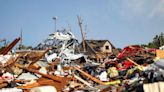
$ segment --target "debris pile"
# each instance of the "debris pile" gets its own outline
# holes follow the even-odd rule
[[[164,89],[163,84],[164,86],[164,52],[162,49],[160,50],[144,48],[140,46],[136,45],[128,46],[123,49],[120,53],[113,58],[108,57],[102,62],[98,62],[87,59],[87,55],[85,55],[78,50],[78,41],[75,37],[70,31],[62,30],[49,35],[48,39],[47,39],[36,47],[35,50],[18,50],[14,52],[11,52],[12,48],[17,44],[20,38],[15,39],[12,43],[5,47],[0,53],[0,92],[80,92],[125,92],[129,91],[142,92],[162,92]]]

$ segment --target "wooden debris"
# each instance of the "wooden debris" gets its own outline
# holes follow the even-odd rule
[[[45,51],[32,62],[31,65],[35,63],[41,59],[50,49],[48,49]]]
[[[57,65],[60,61],[60,58],[56,58],[55,61],[50,64],[51,67],[53,67]]]
[[[48,83],[47,85],[53,86],[58,90],[56,91],[61,92],[64,87],[68,84],[69,79],[66,77],[60,77],[60,79],[57,79],[61,82],[60,83],[55,81],[51,82]],[[42,80],[47,81],[45,80],[50,81],[51,81],[51,79],[44,78],[41,78],[37,81],[42,84],[45,84],[40,82],[44,81]]]
[[[101,85],[105,85],[106,83],[101,81],[101,80],[98,79],[83,71],[77,67],[73,67],[84,75],[86,76],[95,82],[101,84]]]
[[[32,69],[23,67],[22,65],[15,63],[15,67],[16,66],[20,68],[28,71],[34,73],[41,75],[44,77],[48,78],[60,83],[60,82],[62,82],[57,80],[61,78],[59,77],[50,75],[41,73],[37,70]]]
[[[10,67],[19,59],[19,55],[14,56],[16,57],[11,57],[8,62],[7,62],[1,67],[6,67],[10,66]]]
[[[133,64],[137,66],[138,69],[142,71],[144,68],[144,67],[138,64],[132,60],[128,58],[126,59],[128,60],[133,63]]]
[[[1,83],[0,85],[0,89],[5,87],[9,84],[7,83]]]
[[[110,92],[108,91],[112,90],[111,86],[109,86],[105,88],[100,91],[101,92]]]
[[[90,83],[89,83],[81,78],[74,74],[74,77],[78,80],[86,85],[91,88],[93,88]]]
[[[20,39],[20,38],[21,37],[17,38],[11,43],[3,49],[0,53],[0,54],[5,55],[18,43]]]

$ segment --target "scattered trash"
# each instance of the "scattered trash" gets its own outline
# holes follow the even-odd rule
[[[145,92],[155,92],[153,91],[159,92],[163,91],[164,71],[164,52],[161,48],[160,50],[144,48],[138,45],[127,46],[116,55],[110,53],[104,58],[100,60],[102,62],[98,62],[87,57],[89,53],[86,54],[79,51],[77,46],[79,46],[78,41],[72,32],[64,30],[58,31],[50,35],[44,42],[40,44],[33,50],[18,50],[13,53],[10,52],[11,50],[21,38],[18,38],[15,40],[8,46],[0,52],[0,92],[61,92],[110,92],[108,91],[117,92],[128,91],[128,92],[141,90]],[[100,53],[96,52],[95,57],[105,53]]]

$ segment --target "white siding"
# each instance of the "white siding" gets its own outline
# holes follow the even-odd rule
[[[107,41],[102,48],[102,51],[105,52],[110,52],[108,53],[112,52],[112,48],[111,44]],[[107,51],[106,46],[110,47],[109,48]]]

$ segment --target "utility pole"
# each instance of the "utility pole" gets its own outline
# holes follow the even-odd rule
[[[23,34],[22,29],[21,27],[20,39],[21,37],[20,41],[20,45],[22,48],[23,42]]]
[[[20,34],[20,43],[18,49],[23,49],[23,34],[22,29],[21,27]]]
[[[56,16],[51,19],[53,19],[55,24],[54,23],[55,29],[55,33],[57,31],[56,28],[57,24],[56,26],[56,20],[59,18]]]
[[[86,52],[85,43],[85,39],[84,35],[85,35],[82,28],[82,21],[81,17],[77,16],[78,20],[78,22],[80,29],[82,37],[82,39],[83,51]]]

